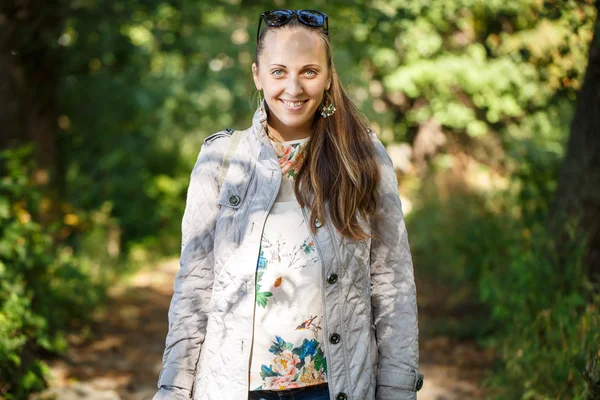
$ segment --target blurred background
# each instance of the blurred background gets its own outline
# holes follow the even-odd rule
[[[593,0],[357,0],[353,1],[135,0],[2,0],[0,14],[0,399],[150,399],[155,391],[167,327],[167,314],[180,244],[180,227],[189,175],[204,137],[227,127],[247,128],[257,103],[251,73],[259,13],[273,8],[312,8],[328,13],[336,67],[349,94],[371,121],[395,163],[413,254],[418,290],[421,366],[426,382],[419,399],[600,399],[600,325],[598,288],[600,263],[600,30],[597,18],[599,3]]]

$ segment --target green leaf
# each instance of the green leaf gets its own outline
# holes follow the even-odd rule
[[[258,292],[256,295],[256,303],[260,306],[264,308],[266,308],[266,307],[268,300],[269,296],[270,297],[274,295],[270,292]]]
[[[325,357],[323,352],[320,347],[316,352],[314,359],[314,365],[316,370],[321,371],[327,373],[327,365]]]

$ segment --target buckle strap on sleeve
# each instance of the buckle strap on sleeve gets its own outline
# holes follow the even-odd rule
[[[423,385],[424,376],[417,371],[419,370],[413,370],[408,372],[397,370],[378,370],[377,384],[387,386],[396,387],[408,390],[419,391]]]

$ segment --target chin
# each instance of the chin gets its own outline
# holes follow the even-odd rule
[[[306,126],[306,124],[311,124],[314,118],[316,110],[306,110],[301,113],[291,113],[285,109],[281,109],[277,108],[273,114],[281,123],[287,126],[295,128],[302,127]],[[273,109],[270,110],[273,111]]]
[[[278,117],[279,121],[286,126],[293,128],[301,128],[305,126],[311,121],[312,121],[312,118],[285,118],[287,117],[280,118]]]
[[[314,116],[314,113],[298,115],[289,115],[287,112],[278,110],[275,113],[271,108],[271,112],[276,119],[281,123],[286,126],[294,128],[298,128],[303,127],[308,123],[312,121]]]

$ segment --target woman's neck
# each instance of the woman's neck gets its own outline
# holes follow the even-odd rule
[[[269,119],[267,122],[267,130],[268,134],[272,140],[280,142],[292,141],[309,137],[312,134],[310,126],[296,128],[288,127],[273,118],[273,120]]]

